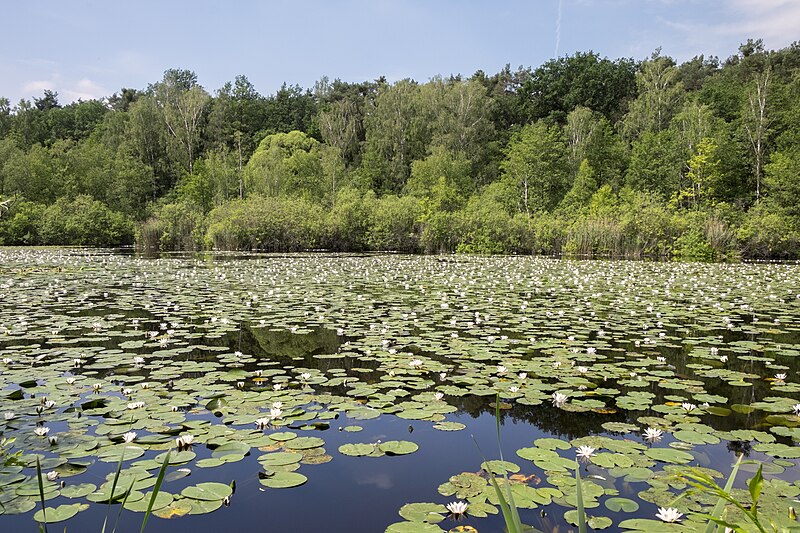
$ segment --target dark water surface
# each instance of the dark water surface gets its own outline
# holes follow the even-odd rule
[[[458,498],[440,495],[436,488],[457,473],[481,471],[482,456],[498,458],[494,405],[496,392],[504,399],[501,430],[504,459],[520,465],[522,474],[538,476],[530,486],[548,487],[547,473],[514,453],[545,436],[569,441],[592,434],[643,443],[641,417],[661,418],[669,428],[655,448],[677,443],[670,433],[697,423],[722,438],[718,444],[685,446],[694,456],[691,464],[729,473],[738,452],[770,464],[777,457],[755,450],[759,442],[730,437],[731,430],[750,429],[772,434],[776,442],[794,446],[792,438],[769,429],[800,425],[790,413],[759,409],[730,410],[730,406],[800,400],[798,372],[800,271],[796,265],[684,265],[515,258],[426,258],[399,256],[174,256],[151,259],[85,251],[2,250],[0,352],[12,360],[0,374],[3,392],[22,390],[30,397],[15,401],[0,395],[0,410],[19,414],[15,422],[0,422],[0,435],[18,438],[12,450],[58,458],[60,452],[31,436],[37,421],[49,426],[52,434],[67,434],[82,402],[100,396],[123,399],[123,412],[104,415],[123,419],[125,398],[119,390],[147,381],[157,396],[143,396],[148,409],[155,400],[168,404],[176,391],[192,396],[191,383],[198,381],[194,404],[180,407],[187,420],[205,420],[250,432],[254,426],[236,423],[235,407],[208,410],[203,406],[216,393],[234,404],[247,393],[264,395],[264,412],[274,398],[273,383],[279,383],[306,411],[314,395],[334,396],[338,415],[325,430],[298,429],[306,420],[276,430],[323,438],[330,462],[299,467],[309,481],[293,489],[266,489],[259,482],[261,452],[254,447],[244,459],[209,469],[193,466],[213,451],[200,442],[192,448],[198,456],[187,464],[192,475],[163,484],[162,490],[177,495],[186,486],[208,481],[237,484],[229,505],[207,514],[169,519],[150,517],[147,532],[278,531],[379,532],[400,519],[398,509],[410,502],[448,503]],[[627,517],[653,518],[659,506],[638,497],[648,483],[616,481],[603,469],[590,464],[582,471],[595,483],[641,504],[636,513],[612,513],[602,506],[588,512],[613,518],[612,532]],[[401,419],[391,404],[417,399],[422,404],[435,389],[446,392],[443,401],[454,408],[443,419],[467,425],[460,431],[436,431],[433,420]],[[420,445],[416,453],[393,457],[350,457],[337,452],[340,444],[382,442],[405,439]],[[523,521],[545,531],[569,531],[562,506],[555,504],[520,511]],[[50,525],[50,531],[100,531],[107,506],[94,504],[65,523]],[[472,525],[482,533],[504,531],[501,516],[444,520],[438,525],[445,531],[458,525]],[[117,464],[96,461],[81,475],[61,478],[68,484],[101,483]],[[37,531],[32,512],[0,515],[0,532]],[[383,410],[379,418],[350,420],[343,399]],[[724,416],[699,409],[681,419],[680,401],[700,403],[696,396],[726,410]],[[616,398],[643,391],[653,395],[642,408],[619,408]],[[117,532],[138,531],[143,514],[122,511]],[[795,459],[791,459],[772,477],[793,483],[800,478]],[[52,420],[34,410],[37,399],[60,398]],[[569,391],[571,409],[558,409],[549,401],[553,391]],[[85,377],[80,393],[64,392],[63,376]],[[639,429],[621,435],[602,427],[609,422],[628,422]],[[296,376],[307,370],[326,379],[307,388]],[[14,484],[0,491],[0,504],[13,498]],[[274,371],[264,383],[252,378],[256,370]],[[49,507],[78,502],[60,496],[47,502]],[[421,371],[408,369],[415,357],[425,362]],[[105,384],[99,396],[89,390],[95,380]],[[156,423],[145,422],[137,432],[144,437]],[[381,395],[398,388],[407,392],[392,399]],[[89,427],[85,431],[107,445],[107,439]],[[155,448],[137,460],[153,458],[164,450]],[[129,363],[136,354],[148,360],[143,366]],[[510,367],[508,377],[494,369],[499,363]],[[339,431],[350,424],[364,427],[358,432]],[[509,384],[520,382],[522,393],[510,392]],[[78,368],[71,363],[76,356],[85,358]],[[22,473],[35,475],[30,461]],[[112,525],[120,506],[111,506]],[[527,371],[527,382],[514,376]],[[788,374],[778,384],[773,375]],[[88,415],[102,424],[104,416]]]

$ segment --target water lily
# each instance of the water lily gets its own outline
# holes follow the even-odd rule
[[[133,390],[129,388],[125,388],[120,392],[125,396],[130,396],[133,394]]]
[[[524,381],[527,377],[527,373],[525,372],[520,372],[518,375],[519,379]]]
[[[577,368],[578,372],[583,374],[588,372],[588,367],[584,366],[578,366]]]
[[[258,429],[264,429],[269,425],[270,419],[271,418],[267,418],[263,417],[255,420],[255,424]]]
[[[131,402],[127,404],[127,408],[130,410],[139,409],[144,407],[146,403],[139,401],[137,402]]]
[[[270,409],[270,418],[274,420],[275,419],[283,418],[282,417],[283,412],[280,408],[276,408],[274,407]]]
[[[272,408],[278,409],[282,409],[283,405],[284,405],[283,402],[277,401],[276,401],[272,403]]]
[[[656,358],[657,362],[662,363],[666,363],[666,357],[661,356],[657,356]]]
[[[670,522],[668,523],[676,522],[684,515],[675,508],[666,508],[660,507],[656,517],[665,522]]]
[[[281,384],[277,383],[273,385],[273,389],[274,391],[278,391],[281,390],[282,386]]]
[[[508,373],[508,368],[502,365],[497,365],[497,373],[501,375],[504,375]]]
[[[792,409],[793,409],[795,415],[800,415],[800,403],[796,404],[795,404]]]
[[[56,406],[56,402],[51,400],[47,400],[44,404],[45,408],[50,409]]]
[[[9,358],[5,357],[7,358],[3,358],[2,361],[4,364],[9,365],[13,363],[13,359]]]
[[[659,429],[651,427],[645,429],[643,436],[646,441],[651,442],[656,442],[660,441],[663,435],[663,431]]]
[[[595,448],[585,445],[583,445],[578,447],[576,454],[577,458],[582,461],[589,462],[591,461],[591,457],[595,456]]]
[[[552,396],[552,402],[553,406],[558,407],[560,407],[567,401],[568,397],[564,394],[559,392],[555,392]]]
[[[775,381],[779,382],[783,382],[786,379],[787,375],[788,374],[783,373],[779,373],[774,375]]]
[[[136,439],[137,433],[133,431],[125,432],[122,436],[123,442],[128,443],[129,443]]]
[[[49,436],[48,439],[50,445],[52,446],[56,445],[58,441],[58,437],[54,435],[55,436]]]
[[[728,356],[726,355],[721,355],[723,356],[719,356],[719,360],[723,363],[728,361]]]
[[[409,366],[412,368],[417,369],[422,367],[424,363],[421,359],[416,358],[409,361]]]
[[[554,369],[558,369],[562,364],[561,361],[554,361],[552,364]]]
[[[300,379],[303,381],[308,381],[310,378],[311,380],[311,374],[307,372],[303,372],[302,374],[301,372]]]
[[[245,382],[243,381],[237,381],[236,386],[238,388],[244,388],[245,384]]]
[[[54,481],[59,478],[59,473],[56,471],[51,471],[46,473],[46,478],[50,481]]]
[[[144,357],[139,356],[135,356],[134,358],[133,356],[133,362],[135,365],[139,365],[144,364],[145,360]]]
[[[692,411],[696,409],[696,405],[688,402],[684,402],[681,404],[683,411],[684,409],[687,413]]]
[[[15,413],[11,412],[5,412],[4,415],[4,420],[8,421],[13,419],[16,418],[17,415]]]
[[[435,394],[434,392],[434,399],[438,401],[442,400],[444,398],[444,394],[440,392],[436,392]]]
[[[67,377],[66,379],[66,383],[70,385],[74,384],[75,382],[75,378],[73,377]]]
[[[517,386],[511,386],[509,389],[510,392],[512,393],[516,393],[519,391],[519,387]]]
[[[34,433],[38,436],[45,436],[50,431],[50,427],[43,427],[42,426],[34,428]]]
[[[101,390],[102,388],[102,383],[94,383],[93,386],[93,390],[96,392]]]
[[[466,514],[469,504],[465,502],[461,501],[452,502],[447,504],[446,507],[454,517],[458,517]]]
[[[440,380],[442,381],[446,380],[447,376],[447,373],[445,372],[440,372],[439,375]]]
[[[180,436],[175,439],[176,445],[179,451],[190,448],[192,445],[194,440],[194,436],[190,434],[187,434]]]

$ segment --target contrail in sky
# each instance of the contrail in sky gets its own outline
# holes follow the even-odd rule
[[[555,52],[554,56],[556,59],[559,55],[560,40],[561,26],[562,8],[562,4],[563,0],[558,0],[558,11],[556,23],[556,39]]]

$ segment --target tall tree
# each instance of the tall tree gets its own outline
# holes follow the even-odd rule
[[[769,123],[769,117],[767,107],[770,84],[770,70],[766,69],[763,73],[756,75],[753,83],[747,94],[746,110],[743,114],[744,127],[754,159],[753,171],[755,182],[755,196],[757,201],[761,196],[761,186],[763,167],[766,152]]]
[[[671,57],[660,56],[660,50],[656,50],[648,61],[643,62],[640,70],[636,75],[636,83],[638,91],[638,97],[631,103],[629,111],[625,117],[623,127],[624,132],[629,139],[635,139],[646,132],[658,132],[667,128],[672,117],[679,107],[683,93],[683,87],[678,78],[678,71]]]
[[[560,128],[555,126],[549,127],[541,121],[525,127],[512,139],[501,167],[504,173],[503,181],[516,190],[518,195],[520,210],[528,214],[539,211],[550,211],[562,198],[568,185],[568,150]]]
[[[153,85],[151,89],[170,138],[176,146],[176,151],[181,155],[179,159],[184,168],[191,174],[198,149],[203,124],[204,112],[210,100],[208,93],[197,83],[197,77],[194,71],[171,69],[165,72],[161,81]]]

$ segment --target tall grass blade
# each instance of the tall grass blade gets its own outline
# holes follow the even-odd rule
[[[163,463],[160,469],[145,515],[141,526],[140,533],[143,533],[147,522],[151,513],[154,504],[161,487],[169,461],[171,450],[168,450]]]
[[[737,460],[723,490],[729,494],[734,484],[743,456],[743,454],[740,454]],[[720,497],[711,512],[711,518],[720,519],[727,502],[725,498]],[[722,531],[723,527],[711,520],[706,527],[704,533],[713,533],[716,531]]]
[[[109,498],[106,513],[101,531],[101,533],[105,533],[106,528],[109,514],[112,502],[114,498],[115,491],[120,475],[122,466],[124,459],[125,448],[123,447],[112,484],[111,493],[110,491]]]
[[[576,490],[577,510],[578,516],[577,518],[579,533],[586,533],[587,531],[586,517],[583,498],[580,471],[580,464],[576,460]]]
[[[523,532],[522,525],[514,499],[510,483],[504,466],[503,468],[503,476],[505,481],[505,485],[507,501],[507,505],[514,528],[508,530],[511,532]],[[499,394],[496,394],[495,407],[496,430],[500,461],[504,464],[501,441],[500,406],[500,401]],[[498,490],[497,484],[495,480],[495,488]]]
[[[39,457],[37,455],[36,462],[36,468],[38,484],[39,493],[42,506],[43,522],[43,526],[41,523],[39,526],[40,531],[47,532],[47,527],[46,510],[44,492],[43,483],[43,479]]]
[[[114,525],[112,529],[112,533],[116,533],[116,528],[119,522],[120,517],[129,496],[133,489],[133,486],[136,481],[135,477],[131,482],[126,492],[117,514]]]

